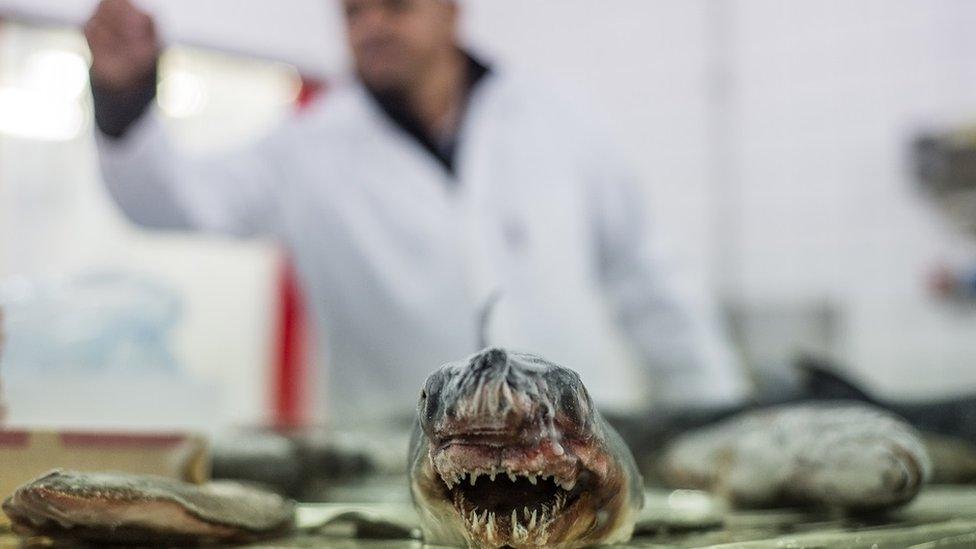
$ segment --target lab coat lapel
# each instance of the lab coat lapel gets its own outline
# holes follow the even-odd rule
[[[504,195],[503,182],[493,180],[491,166],[498,150],[496,143],[498,118],[498,102],[504,84],[503,77],[496,73],[485,77],[472,92],[459,133],[455,165],[459,184],[455,194],[459,234],[461,235],[469,296],[476,309],[486,303],[495,292],[505,292],[506,278],[505,246],[498,228],[497,199]]]
[[[363,107],[368,113],[367,118],[376,130],[370,134],[377,136],[377,149],[375,153],[382,156],[372,160],[376,162],[382,160],[393,168],[393,172],[404,176],[404,183],[390,190],[412,196],[418,201],[428,205],[434,204],[438,207],[445,207],[453,183],[449,180],[452,176],[440,162],[429,153],[426,149],[389,117],[362,86],[358,84],[357,89]],[[415,177],[405,177],[413,173]],[[391,181],[391,186],[397,184]]]

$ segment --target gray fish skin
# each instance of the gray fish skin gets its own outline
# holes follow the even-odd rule
[[[691,432],[675,440],[666,451],[662,463],[663,477],[673,487],[706,489],[724,496],[734,504],[745,507],[775,507],[787,505],[804,505],[839,508],[851,511],[878,511],[900,506],[912,500],[931,476],[931,464],[923,441],[913,428],[902,420],[882,410],[856,403],[836,402],[780,406],[741,414],[706,428]]]
[[[97,543],[186,544],[221,542],[238,542],[266,538],[286,532],[294,526],[295,509],[292,503],[273,494],[229,482],[216,482],[199,486],[161,477],[115,473],[88,473],[54,470],[17,489],[2,505],[3,511],[10,518],[15,532],[22,535],[43,535],[58,539],[71,539]]]
[[[630,450],[596,410],[577,373],[533,355],[489,348],[462,361],[444,365],[426,380],[418,405],[418,420],[412,437],[409,464],[412,497],[422,522],[425,543],[486,548],[509,547],[579,547],[627,542],[631,536],[638,513],[643,505],[643,483]]]

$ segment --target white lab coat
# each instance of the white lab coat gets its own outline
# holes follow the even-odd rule
[[[491,323],[491,343],[541,354],[578,371],[598,404],[621,410],[661,403],[721,404],[744,397],[745,381],[729,352],[707,353],[718,348],[716,325],[703,316],[689,316],[670,290],[649,250],[641,191],[598,127],[581,116],[579,107],[555,97],[550,89],[495,69],[474,90],[460,131],[454,179],[429,153],[388,119],[357,83],[340,84],[308,112],[287,121],[265,139],[246,150],[217,158],[191,158],[175,150],[155,115],[145,116],[120,140],[97,139],[103,175],[111,195],[132,220],[146,227],[199,230],[243,237],[263,235],[277,238],[292,251],[321,334],[327,372],[318,389],[333,421],[369,418],[413,408],[424,377],[443,362],[462,358],[476,350],[477,313],[489,295],[499,288],[503,294]]]

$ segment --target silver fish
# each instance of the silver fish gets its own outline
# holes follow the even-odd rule
[[[411,445],[409,469],[412,497],[420,516],[426,543],[488,548],[509,547],[580,547],[629,541],[643,500],[642,480],[628,447],[597,412],[577,373],[533,355],[509,352],[491,347],[463,361],[444,365],[426,380],[418,406],[418,419]]]
[[[292,503],[276,495],[228,482],[216,482],[199,486],[159,477],[113,473],[84,473],[55,470],[21,487],[3,503],[2,509],[11,520],[15,532],[22,535],[38,535],[96,543],[160,544],[166,543],[241,542],[270,537],[289,531],[294,525],[295,509]]]
[[[860,404],[837,402],[780,406],[741,414],[714,425],[679,437],[665,452],[662,468],[665,479],[671,486],[705,489],[721,494],[736,505],[751,507],[774,507],[786,505],[809,505],[858,510],[878,510],[902,505],[913,499],[931,475],[931,464],[923,441],[910,425],[885,411]]]

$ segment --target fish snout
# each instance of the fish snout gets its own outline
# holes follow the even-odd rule
[[[499,348],[487,348],[475,356],[471,362],[471,373],[475,375],[500,376],[504,377],[509,363],[508,353],[504,350]]]
[[[579,378],[575,373],[530,354],[513,352],[498,348],[487,348],[462,362],[454,363],[442,368],[426,385],[427,400],[421,411],[422,426],[432,441],[440,442],[461,438],[473,440],[482,437],[520,443],[557,430],[561,433],[577,434],[584,439],[591,426],[592,406]]]
[[[435,429],[438,434],[450,436],[458,433],[505,434],[509,437],[515,437],[540,420],[542,410],[546,407],[538,386],[541,377],[520,367],[517,355],[498,348],[488,348],[472,357],[452,382],[447,412]]]

